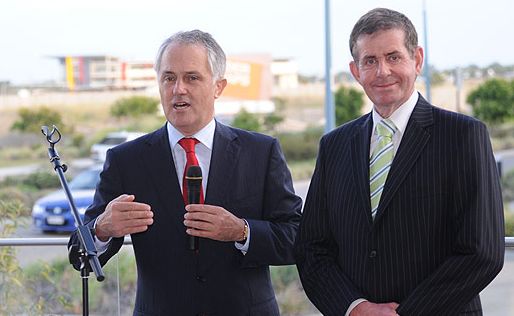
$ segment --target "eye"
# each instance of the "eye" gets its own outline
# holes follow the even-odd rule
[[[189,75],[188,77],[189,81],[194,81],[199,80],[199,76],[197,75],[191,74],[193,75]]]
[[[388,59],[390,63],[394,63],[395,64],[400,62],[401,61],[401,57],[397,55],[391,55],[387,57],[389,58]]]
[[[369,68],[373,67],[377,64],[377,60],[376,58],[370,57],[371,58],[366,58],[361,62],[361,66],[364,68]]]
[[[163,78],[163,82],[167,83],[175,81],[175,76],[169,75],[165,75]]]

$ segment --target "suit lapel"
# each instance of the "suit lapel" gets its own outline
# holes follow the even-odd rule
[[[354,181],[357,187],[357,192],[359,192],[359,196],[362,206],[357,209],[363,209],[366,213],[370,226],[372,223],[370,199],[369,176],[369,152],[371,132],[373,124],[371,113],[370,113],[359,128],[357,133],[353,137],[351,143],[352,148],[351,153],[351,158]]]
[[[382,195],[375,220],[375,224],[378,221],[391,201],[394,195],[416,162],[430,138],[430,132],[429,128],[433,123],[433,119],[432,106],[420,95],[417,103],[412,113],[401,141],[401,143],[393,161]]]
[[[175,226],[180,232],[184,232],[183,219],[185,211],[185,207],[171,151],[166,125],[155,132],[147,142],[148,147],[143,159],[148,169],[148,173],[154,185],[152,189],[155,190],[163,208],[162,210],[154,210],[154,212],[159,212],[159,216],[163,219],[163,222],[169,223]]]
[[[228,127],[216,121],[216,128],[214,136],[213,147],[211,159],[210,168],[207,186],[206,199],[205,203],[213,205],[225,205],[228,191],[231,187],[231,182],[232,176],[235,170],[236,163],[239,156],[240,145],[237,139],[237,135]]]

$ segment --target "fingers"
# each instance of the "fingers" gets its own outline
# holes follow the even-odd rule
[[[193,236],[203,237],[221,241],[238,241],[243,233],[244,227],[244,221],[223,208],[210,205],[191,204],[185,207],[187,211],[184,217],[184,224],[187,228],[186,233]]]
[[[96,226],[97,237],[102,240],[111,237],[122,237],[128,234],[136,233],[148,230],[148,226],[153,224],[153,213],[150,206],[144,203],[134,202],[136,196],[132,195],[123,194],[112,200],[107,206],[105,212],[101,214],[98,218]]]
[[[190,213],[194,213],[198,212],[212,214],[212,215],[216,215],[225,211],[223,208],[211,205],[205,204],[190,204],[185,207],[187,212]]]
[[[123,194],[114,199],[109,203],[107,208],[109,208],[109,206],[113,209],[120,211],[150,211],[151,207],[147,204],[138,202],[134,202],[135,196],[133,195],[129,195]]]

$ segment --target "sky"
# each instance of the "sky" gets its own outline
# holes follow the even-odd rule
[[[112,55],[128,60],[153,60],[162,41],[177,31],[199,29],[211,33],[228,55],[247,53],[270,53],[273,58],[294,58],[302,75],[323,75],[325,66],[324,0],[147,0],[143,1],[93,0],[5,0],[0,2],[0,81],[8,80],[15,84],[36,83],[49,80],[58,80],[62,73],[57,61],[51,56],[78,55]],[[418,31],[420,45],[424,47],[423,5],[425,1],[427,19],[428,55],[429,63],[441,70],[473,64],[483,66],[496,62],[506,65],[514,65],[514,18],[512,14],[512,0],[360,0],[356,1],[330,0],[331,15],[332,71],[347,71],[350,58],[348,41],[351,29],[360,16],[376,7],[386,7],[400,11],[410,18]]]

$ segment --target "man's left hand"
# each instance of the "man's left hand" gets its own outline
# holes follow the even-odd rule
[[[244,220],[235,216],[224,208],[216,206],[201,204],[191,204],[186,206],[186,213],[184,216],[184,224],[187,228],[186,233],[193,236],[208,238],[220,241],[242,241],[245,222]]]

